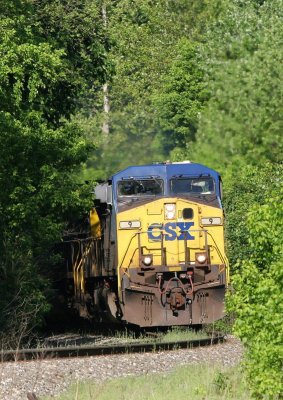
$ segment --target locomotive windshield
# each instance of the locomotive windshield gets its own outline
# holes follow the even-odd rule
[[[213,178],[209,177],[200,177],[196,178],[192,177],[177,177],[179,178],[174,178],[170,180],[170,189],[172,194],[194,194],[192,195],[198,194],[207,195],[215,193],[215,182]]]
[[[163,186],[163,180],[159,179],[125,179],[125,180],[118,182],[118,197],[125,196],[133,196],[162,195],[164,191]]]

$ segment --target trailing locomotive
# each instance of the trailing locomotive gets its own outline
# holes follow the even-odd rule
[[[229,268],[224,249],[223,218],[223,211],[221,203],[221,178],[217,172],[202,165],[188,162],[174,163],[165,163],[129,167],[112,176],[109,180],[95,187],[95,199],[94,206],[90,212],[89,227],[83,234],[67,238],[66,243],[69,300],[82,316],[96,320],[112,320],[130,323],[145,327],[181,325],[196,325],[210,323],[221,318],[224,312],[224,297],[229,278]]]

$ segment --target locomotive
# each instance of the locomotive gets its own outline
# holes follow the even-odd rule
[[[224,248],[224,215],[221,202],[222,194],[221,178],[217,172],[203,165],[186,161],[174,163],[169,162],[140,166],[131,166],[115,174],[105,182],[96,185],[94,205],[90,212],[87,226],[83,232],[65,237],[65,249],[69,306],[75,307],[81,316],[97,321],[113,321],[133,324],[143,327],[149,327],[183,325],[197,325],[211,323],[223,317],[225,291],[229,282],[229,267]]]

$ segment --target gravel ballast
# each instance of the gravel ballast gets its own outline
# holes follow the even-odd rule
[[[168,372],[177,366],[187,364],[194,364],[209,363],[213,365],[220,365],[231,367],[238,364],[241,360],[243,351],[241,343],[235,337],[229,337],[225,343],[211,346],[185,350],[178,350],[167,352],[160,352],[136,354],[118,355],[65,359],[41,360],[33,361],[1,363],[0,370],[0,400],[20,400],[27,399],[27,393],[34,393],[40,400],[40,396],[47,395],[53,396],[65,390],[72,384],[79,380],[90,379],[101,382],[102,380],[119,377],[132,376],[144,374],[161,373]]]

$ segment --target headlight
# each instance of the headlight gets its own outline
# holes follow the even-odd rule
[[[169,204],[165,204],[165,219],[170,220],[175,219],[176,211],[176,205],[174,204],[167,203]]]
[[[147,255],[143,256],[143,257],[142,261],[144,265],[148,266],[152,264],[152,256],[150,255]]]
[[[204,264],[207,260],[207,254],[205,253],[196,253],[196,261],[200,264]]]

